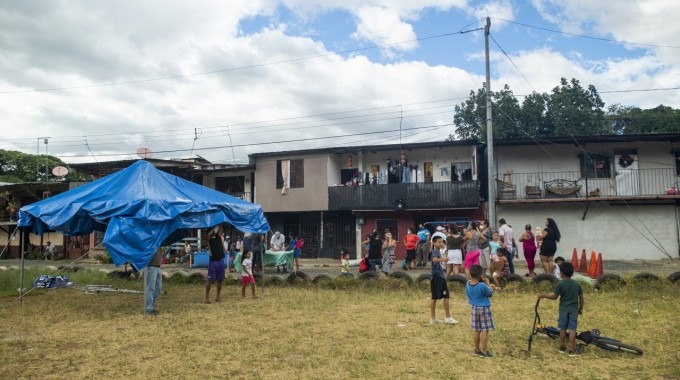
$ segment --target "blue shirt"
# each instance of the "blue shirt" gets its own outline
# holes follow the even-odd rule
[[[481,307],[486,306],[492,306],[489,299],[492,295],[492,291],[490,287],[481,281],[473,286],[469,280],[466,285],[466,294],[470,305],[475,306]]]
[[[297,248],[296,247],[297,241],[296,239],[292,239],[289,244],[290,248],[290,249],[294,251],[294,253],[298,253],[299,249]]]
[[[420,242],[424,242],[427,238],[427,234],[430,232],[426,229],[422,229],[417,232],[417,236],[419,237],[420,241]]]
[[[431,280],[435,277],[445,278],[445,277],[442,266],[440,262],[434,262],[434,258],[441,258],[441,255],[440,250],[436,249],[432,251],[432,269],[430,278]]]

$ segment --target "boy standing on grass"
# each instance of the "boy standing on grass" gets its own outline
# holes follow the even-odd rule
[[[449,292],[443,270],[442,266],[438,263],[442,263],[446,264],[447,258],[441,256],[441,250],[445,248],[445,243],[441,236],[435,236],[432,240],[433,247],[432,256],[432,261],[433,263],[430,277],[431,293],[432,298],[430,310],[431,317],[430,324],[435,324],[440,322],[436,317],[435,309],[437,300],[442,299],[444,304],[446,318],[444,322],[447,324],[457,324],[459,322],[451,317],[449,302]]]
[[[559,353],[566,353],[565,342],[567,328],[569,331],[569,356],[577,356],[578,354],[575,349],[575,343],[578,315],[582,314],[584,303],[584,297],[580,284],[571,279],[574,272],[574,268],[572,264],[568,262],[561,263],[561,273],[562,279],[554,289],[552,294],[538,294],[536,298],[540,299],[544,298],[554,300],[560,297],[558,327],[560,330],[560,344]]]
[[[492,313],[490,309],[490,297],[492,297],[492,286],[487,278],[482,276],[483,270],[481,266],[477,265],[471,265],[470,270],[471,279],[466,283],[466,294],[471,307],[471,312],[470,327],[473,331],[474,349],[474,354],[481,357],[490,358],[494,356],[488,351],[488,332],[495,329]]]

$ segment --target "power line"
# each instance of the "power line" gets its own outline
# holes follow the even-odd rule
[[[313,120],[264,126],[257,126],[258,132],[275,132],[283,128],[287,131],[291,131],[327,127],[376,122],[391,120],[402,116],[398,115],[401,111],[396,110],[387,112],[353,116],[348,116],[323,120]],[[203,137],[209,137],[224,136],[226,128],[230,128],[230,126],[213,126],[215,127],[194,128],[194,142],[201,134],[196,135],[196,130],[200,131]],[[108,145],[107,141],[112,141],[116,143],[120,142],[120,137],[127,134],[105,134],[110,138],[97,139],[98,143],[94,143],[90,145]],[[251,134],[255,123],[239,124],[243,128],[237,129],[241,132],[231,132],[232,135]],[[451,110],[422,113],[403,116],[405,118],[415,118],[441,114],[453,113]],[[80,143],[74,144],[81,140],[63,140],[53,144],[53,147],[59,147],[80,146]],[[411,112],[431,110],[452,107],[451,103],[443,105],[409,110]],[[173,136],[169,134],[165,131],[155,131],[147,133],[137,133],[137,135],[152,137],[157,134],[163,134],[159,137]],[[146,143],[152,142],[169,141],[174,141],[181,135],[176,132],[175,137],[155,139],[145,139]],[[376,118],[349,121],[340,123],[332,121],[349,119],[362,118],[383,115],[395,115],[390,117]],[[313,122],[314,124],[306,126],[294,128],[290,128],[291,125],[308,124]],[[29,147],[28,142],[24,144],[15,144],[15,146],[22,147],[20,146]],[[188,130],[173,130],[176,131],[184,131],[188,133]],[[21,140],[29,141],[25,138]]]
[[[680,46],[665,45],[655,44],[641,43],[605,38],[573,33],[557,30],[542,27],[509,20],[501,18],[491,17],[493,19],[499,20],[513,24],[524,26],[530,28],[546,31],[554,33],[572,36],[582,38],[615,43],[633,45],[651,47],[663,48],[680,49]]]
[[[495,39],[491,33],[489,33],[489,35],[498,48],[499,48],[504,55],[510,62],[513,66],[530,86],[535,93],[537,91],[536,90],[523,73],[522,73],[514,62],[500,45]]]
[[[312,141],[328,139],[334,139],[348,137],[369,135],[394,132],[398,132],[400,129],[392,129],[388,130],[369,132],[355,133],[349,134],[330,136],[285,140],[266,142],[259,142],[243,144],[237,144],[230,146],[215,146],[199,148],[195,148],[194,151],[205,150],[223,149],[233,147],[242,147],[268,145],[277,144],[299,142]],[[95,156],[128,156],[136,154],[134,153],[113,153],[111,154],[103,153],[92,155]],[[173,153],[190,151],[188,149],[176,149],[172,150],[155,151],[156,154],[165,153]],[[401,129],[404,130],[417,130],[433,128],[433,125],[432,125],[417,127]],[[61,156],[65,158],[86,157],[91,155],[73,155],[71,156]],[[452,123],[436,125],[438,127],[453,126]]]

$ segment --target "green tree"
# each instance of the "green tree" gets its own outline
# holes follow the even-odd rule
[[[680,132],[680,111],[671,107],[660,105],[651,109],[641,109],[637,107],[629,106],[624,106],[620,104],[614,104],[608,108],[605,118],[615,134],[643,134],[666,133],[676,133]]]
[[[567,136],[571,135],[578,136],[606,134],[612,134],[611,130],[604,121],[604,104],[594,86],[590,85],[585,89],[581,86],[579,81],[572,78],[570,82],[565,78],[561,78],[560,85],[554,88],[548,98],[546,105],[546,113],[548,132],[549,136]]]
[[[470,97],[465,102],[455,106],[454,123],[456,127],[456,136],[460,139],[470,139],[485,140],[487,132],[486,121],[486,90],[484,84],[476,93],[471,90]],[[519,123],[521,116],[521,108],[516,98],[506,83],[502,90],[492,93],[492,113],[494,137],[499,138],[509,138],[525,136],[527,134]],[[454,136],[450,135],[448,140],[455,140]]]
[[[0,181],[5,182],[18,183],[40,181],[48,181],[57,179],[50,173],[54,167],[65,165],[63,161],[56,157],[48,155],[32,155],[17,151],[0,150]]]
[[[525,97],[521,107],[522,108],[520,122],[529,136],[548,136],[551,132],[552,128],[546,116],[546,108],[549,97],[547,94],[543,93],[532,92],[531,94]]]

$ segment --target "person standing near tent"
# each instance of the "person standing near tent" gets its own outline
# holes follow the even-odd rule
[[[299,246],[298,248],[298,241],[295,235],[291,232],[290,234],[289,232],[289,244],[287,249],[290,251],[294,251],[293,258],[294,256],[294,262],[297,270],[299,271],[299,259],[301,255],[301,250]]]
[[[144,269],[145,308],[144,311],[145,316],[150,314],[150,316],[159,314],[158,310],[155,309],[155,302],[160,293],[162,285],[162,273],[160,268],[162,261],[163,252],[161,247],[159,247],[150,261]]]
[[[278,231],[276,231],[273,235],[270,241],[270,249],[275,252],[280,252],[284,250],[285,246],[285,236]],[[283,272],[286,273],[287,271],[287,267],[283,265]],[[277,265],[277,273],[280,272],[280,267],[281,266]]]
[[[47,241],[47,243],[44,254],[45,258],[45,260],[53,260],[55,259],[56,251],[56,246],[52,245],[50,241]]]
[[[220,296],[222,285],[225,275],[225,265],[224,261],[225,255],[223,239],[219,233],[219,227],[217,226],[211,231],[208,243],[210,251],[210,257],[208,269],[208,279],[206,285],[204,302],[209,305],[210,301],[210,292],[212,283],[217,282],[216,298],[214,302],[221,302],[221,297]]]

